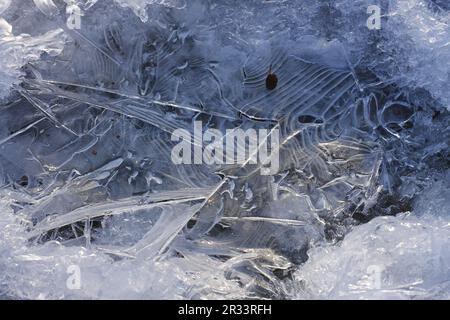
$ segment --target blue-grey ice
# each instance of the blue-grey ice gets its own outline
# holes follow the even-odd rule
[[[22,299],[450,299],[450,7],[445,0],[339,0],[331,1],[243,0],[0,0],[0,298]],[[277,143],[267,147],[280,158],[275,171],[263,175],[265,165],[248,160],[240,164],[208,162],[202,141],[194,138],[188,144],[202,156],[192,163],[175,163],[173,132],[185,132],[194,137],[197,123],[226,140],[228,130],[278,131]],[[382,14],[379,28],[369,28],[367,21],[372,13],[367,7],[376,5]],[[248,144],[236,142],[236,154]]]

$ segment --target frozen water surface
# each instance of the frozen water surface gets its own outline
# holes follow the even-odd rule
[[[59,1],[25,0],[14,2],[0,0],[0,295],[17,299],[70,299],[247,298],[448,299],[450,290],[449,183],[450,38],[449,33],[450,12],[446,0],[347,1],[267,1],[97,0]],[[192,134],[196,120],[222,134],[228,129],[279,129],[279,168],[273,175],[261,175],[261,166],[248,161],[244,165],[176,164],[171,157],[175,144],[170,135],[178,128]],[[367,6],[376,4],[382,9],[381,30],[369,30]],[[269,71],[277,76],[276,88],[269,91],[265,81]],[[73,289],[73,267],[79,270],[79,287]],[[80,25],[72,29],[74,19],[79,18]]]

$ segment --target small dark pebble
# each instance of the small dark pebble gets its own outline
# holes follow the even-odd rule
[[[272,90],[276,88],[278,83],[278,79],[276,75],[272,73],[269,73],[266,78],[266,87],[268,90]]]

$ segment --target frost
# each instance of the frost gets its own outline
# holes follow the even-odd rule
[[[303,282],[304,291],[299,294],[298,298],[333,299],[448,299],[450,282],[450,245],[448,210],[445,218],[440,219],[428,216],[419,218],[413,216],[383,217],[377,218],[347,234],[342,243],[336,246],[314,248],[308,252],[309,260],[295,275],[296,281]]]
[[[148,21],[147,7],[153,5],[160,5],[164,7],[175,8],[182,8],[186,5],[184,0],[115,0],[120,6],[131,8],[136,15],[144,22]]]
[[[51,55],[57,55],[61,53],[64,45],[64,36],[61,29],[50,31],[41,36],[35,37],[31,37],[26,34],[22,34],[15,37],[12,26],[4,19],[0,17],[0,87],[0,98],[7,96],[12,86],[20,83],[20,78],[22,74],[19,70],[22,66],[29,62],[36,60],[44,53]]]
[[[393,41],[402,41],[399,43],[404,43],[405,49],[410,49],[409,53],[404,57],[401,73],[412,85],[422,87],[430,91],[434,98],[441,99],[443,104],[450,110],[450,80],[450,44],[448,36],[450,33],[450,12],[443,10],[436,12],[426,4],[426,1],[411,1],[397,1],[391,9],[391,18],[388,23],[388,27],[393,32],[400,27],[405,32],[390,39],[388,45],[393,45]]]
[[[58,1],[1,2],[0,39],[0,109],[0,294],[9,298],[64,299],[158,298],[187,299],[210,298],[338,298],[449,299],[449,233],[448,226],[450,122],[448,111],[449,9],[439,1],[379,1],[383,14],[381,29],[374,31],[366,28],[367,6],[378,2],[345,0],[314,2],[280,1],[156,1],[146,0]],[[279,169],[274,175],[259,175],[262,163],[215,164],[175,164],[170,154],[176,144],[171,133],[180,129],[192,136],[197,120],[223,135],[229,129],[279,130],[280,143],[272,148],[279,153]],[[67,8],[80,8],[80,29],[67,28]],[[70,267],[79,267],[82,287],[74,291],[67,284]],[[190,144],[203,152],[204,144],[196,138]],[[267,74],[276,75],[277,82],[267,86]],[[237,149],[245,149],[245,142],[236,142]]]

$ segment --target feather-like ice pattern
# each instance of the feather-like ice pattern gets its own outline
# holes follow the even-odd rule
[[[0,226],[5,232],[0,233],[0,291],[15,297],[36,298],[291,298],[372,297],[387,293],[391,297],[441,297],[439,290],[447,291],[448,273],[404,276],[399,272],[413,261],[419,270],[428,270],[440,254],[447,255],[445,238],[440,242],[429,235],[446,233],[445,222],[428,217],[375,218],[409,211],[424,212],[423,203],[431,200],[418,198],[434,179],[445,181],[448,158],[448,115],[431,96],[442,95],[444,85],[433,86],[418,77],[412,81],[399,77],[394,68],[403,66],[398,54],[385,49],[394,43],[402,50],[410,46],[409,40],[368,35],[366,18],[343,0],[329,5],[288,2],[198,2],[123,0],[114,1],[133,10],[140,18],[108,1],[77,2],[85,11],[81,30],[59,30],[59,19],[47,20],[53,30],[41,36],[15,35],[7,20],[0,20],[0,58],[5,67],[0,79],[3,84],[0,124]],[[237,165],[175,164],[171,158],[173,130],[183,129],[193,135],[194,121],[202,121],[205,129],[276,129],[280,131],[279,170],[271,176],[260,175],[261,165],[247,161]],[[414,0],[409,8],[402,0],[394,1],[394,11],[419,19],[419,28],[394,16],[387,17],[386,31],[411,36],[423,52],[432,52],[428,61],[446,61],[445,12],[433,13]],[[369,285],[366,267],[371,263],[388,268],[396,283],[374,291]],[[65,287],[66,266],[77,263],[83,271],[83,290],[72,292]],[[57,13],[52,1],[35,1],[41,11],[52,17]],[[434,25],[436,42],[427,47],[424,24]],[[341,20],[349,14],[355,21],[362,17],[362,29],[348,28]],[[265,82],[270,71],[278,77],[276,88],[269,90]],[[439,72],[427,69],[427,74],[440,77],[449,69],[444,65]],[[407,49],[409,60],[429,58]],[[432,95],[404,84],[428,88]],[[354,276],[336,278],[338,270]],[[397,266],[389,256],[398,257],[402,263]],[[446,210],[444,199],[435,211]],[[25,275],[10,266],[22,265]],[[201,141],[193,140],[192,145],[203,147]],[[357,252],[354,264],[346,263]],[[367,6],[370,1],[360,0],[356,3]],[[424,286],[412,281],[422,278]]]

